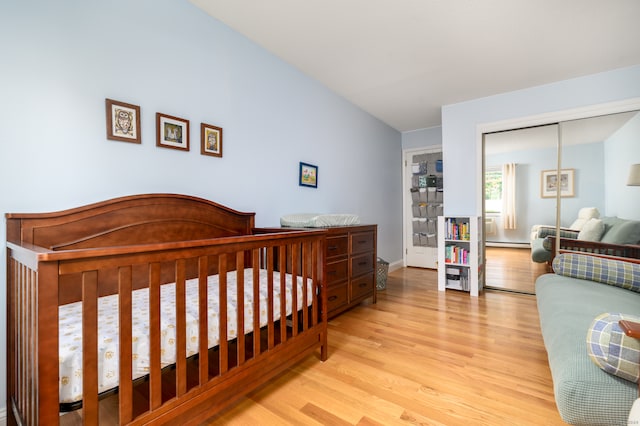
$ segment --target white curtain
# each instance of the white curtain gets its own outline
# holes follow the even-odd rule
[[[502,197],[503,207],[502,212],[504,228],[506,230],[515,230],[517,226],[516,217],[516,163],[508,163],[502,165]]]

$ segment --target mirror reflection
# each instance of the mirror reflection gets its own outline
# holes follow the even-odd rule
[[[611,228],[619,219],[640,220],[640,188],[626,185],[631,164],[640,163],[640,113],[633,111],[528,128],[484,134],[485,199],[486,287],[533,293],[533,284],[537,276],[547,271],[547,261],[552,258],[551,251],[545,253],[542,243],[545,235],[555,235],[556,222],[564,230],[578,230],[592,218],[589,226],[597,229],[589,236],[585,231],[582,236],[594,240],[605,238],[604,231],[599,235],[594,235],[602,228]],[[556,196],[558,189],[561,195],[559,205]],[[613,234],[604,240],[615,240]]]

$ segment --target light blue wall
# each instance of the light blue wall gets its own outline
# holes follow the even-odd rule
[[[536,224],[555,226],[556,199],[540,198],[541,170],[555,169],[557,152],[556,147],[516,151],[486,156],[486,167],[497,166],[512,162],[517,164],[517,203],[516,207],[517,219],[517,230],[504,230],[501,219],[497,217],[497,235],[486,237],[487,241],[522,243],[529,243],[531,227]],[[603,165],[604,151],[603,141],[597,143],[567,146],[563,150],[564,168],[574,168],[575,197],[562,199],[561,226],[570,226],[577,217],[579,209],[583,207],[596,207],[604,216],[604,185],[605,173]]]
[[[401,134],[189,4],[186,0],[88,1],[32,1],[4,0],[0,8],[0,212],[38,212],[64,209],[123,195],[154,192],[183,193],[207,198],[242,211],[255,211],[257,226],[277,226],[282,214],[305,212],[340,212],[360,214],[362,222],[379,224],[378,247],[380,256],[392,262],[402,260]],[[107,140],[105,134],[105,97],[141,106],[142,145]],[[187,152],[155,147],[155,116],[156,111],[191,120],[191,150]],[[199,155],[200,122],[224,127],[223,159]],[[319,165],[318,190],[297,186],[299,161]],[[5,314],[0,315],[0,365],[5,365]],[[6,400],[5,371],[0,367],[0,408]],[[5,293],[0,292],[0,311],[4,313]],[[5,282],[5,262],[0,262],[0,276]],[[4,221],[0,230],[0,242],[5,240]]]
[[[626,186],[630,165],[640,163],[640,113],[638,113],[619,130],[607,140],[605,153],[606,183],[606,215],[630,219],[640,220],[640,187]]]
[[[442,128],[439,126],[434,127],[403,132],[402,135],[402,149],[404,150],[438,146],[442,145]]]
[[[442,106],[443,161],[446,165],[444,180],[444,203],[446,215],[482,215],[481,196],[481,175],[480,170],[481,148],[477,138],[478,127],[484,124],[560,111],[640,97],[640,64],[632,67],[625,68],[498,95],[461,103]]]

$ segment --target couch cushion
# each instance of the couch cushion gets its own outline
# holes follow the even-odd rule
[[[554,274],[545,274],[536,279],[536,295],[542,333],[552,374],[556,403],[562,419],[567,423],[580,424],[626,425],[629,412],[633,403],[638,396],[637,385],[602,371],[590,359],[587,353],[586,333],[591,323],[596,316],[604,312],[624,312],[637,313],[640,305],[640,294],[620,288]]]
[[[580,254],[566,253],[562,253],[554,258],[553,263],[553,269],[556,274],[574,278],[583,279],[618,287],[640,293],[640,264]]]
[[[547,250],[544,246],[545,239],[537,238],[531,242],[531,254],[533,262],[543,263],[549,261],[551,258],[551,251]]]
[[[640,244],[640,221],[628,220],[615,217],[606,217],[602,219],[605,226],[605,230],[601,238],[601,242],[616,244]]]
[[[603,221],[599,219],[592,218],[587,221],[582,228],[579,233],[577,237],[578,240],[595,241],[599,241],[605,229]]]
[[[599,218],[600,214],[597,208],[593,207],[587,207],[579,209],[578,217],[572,224],[569,228],[577,230],[582,230],[583,226],[586,224],[589,219],[594,218]]]
[[[640,317],[628,314],[612,313],[603,313],[595,318],[588,330],[587,339],[587,350],[592,361],[601,369],[608,373],[630,381],[636,383],[640,376],[639,372],[640,358],[640,340],[626,335],[619,325],[619,320],[626,320],[634,322],[640,322]]]

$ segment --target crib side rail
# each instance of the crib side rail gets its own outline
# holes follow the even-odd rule
[[[321,359],[326,358],[326,296],[323,281],[324,233],[303,233],[269,238],[263,236],[212,241],[208,244],[163,245],[162,249],[156,246],[142,251],[105,249],[99,255],[89,256],[85,250],[63,253],[32,250],[8,242],[8,326],[7,339],[8,395],[11,424],[57,424],[59,416],[58,311],[61,280],[70,276],[80,276],[79,286],[83,305],[83,420],[85,424],[98,424],[100,418],[97,369],[98,323],[97,308],[102,276],[117,269],[117,295],[119,302],[119,377],[132,377],[132,293],[135,287],[134,270],[145,267],[148,279],[144,286],[149,288],[150,360],[146,406],[141,409],[135,398],[134,380],[120,380],[118,392],[120,424],[143,424],[161,418],[166,420],[192,411],[190,407],[200,404],[206,396],[216,394],[216,388],[226,389],[212,406],[222,406],[232,400],[228,394],[234,391],[234,377],[242,377],[244,365],[256,364],[287,350],[285,343],[299,335],[308,335],[305,345],[321,348]],[[313,281],[312,303],[307,306],[308,288],[304,286],[302,300],[297,300],[297,292],[293,291],[294,314],[274,312],[273,288],[284,283],[269,281],[268,321],[262,338],[259,332],[248,338],[227,339],[226,277],[231,270],[243,271],[246,266],[254,266],[253,293],[258,292],[257,265],[271,272],[278,270]],[[172,264],[176,285],[176,363],[174,367],[172,389],[168,390],[160,357],[160,288],[163,283],[161,270],[168,264]],[[185,283],[191,273],[187,265],[196,262],[200,311],[199,351],[196,363],[197,379],[193,379],[193,358],[187,355]],[[220,279],[220,343],[215,351],[207,350],[207,277],[213,262]],[[235,313],[239,331],[249,319],[241,308]],[[236,298],[243,301],[244,286],[238,286]],[[258,315],[253,315],[253,329],[259,329]],[[258,301],[254,300],[253,312],[259,311]],[[281,299],[278,304],[282,308],[287,300]],[[288,297],[283,290],[280,298]]]
[[[9,425],[20,424],[54,424],[57,420],[58,404],[58,355],[57,351],[58,341],[57,263],[39,264],[38,259],[39,250],[32,250],[9,243],[7,248],[7,417]],[[53,285],[41,285],[49,282]]]

